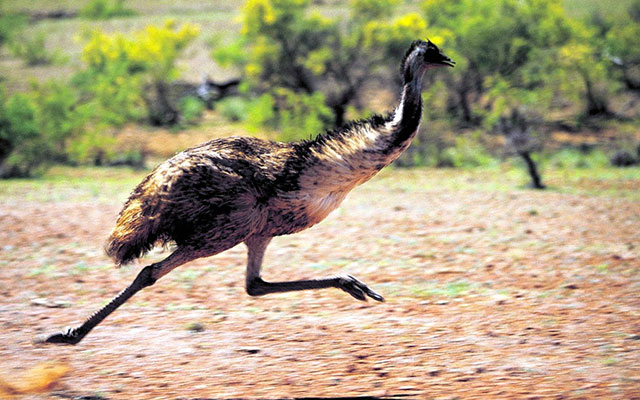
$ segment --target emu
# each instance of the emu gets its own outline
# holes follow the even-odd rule
[[[367,296],[377,301],[384,301],[383,297],[350,274],[317,279],[282,282],[267,282],[261,276],[263,255],[271,239],[276,236],[296,233],[317,224],[339,205],[350,190],[368,180],[398,157],[410,144],[418,129],[422,114],[421,90],[425,71],[433,67],[454,66],[454,62],[429,41],[416,40],[408,49],[401,64],[403,83],[400,104],[385,117],[379,116],[349,124],[339,129],[323,133],[311,140],[291,143],[282,143],[246,137],[232,137],[212,140],[178,154],[158,166],[134,189],[119,215],[115,227],[106,244],[106,252],[120,266],[139,258],[157,244],[173,243],[176,249],[164,260],[144,267],[131,284],[81,325],[50,336],[43,341],[48,343],[77,344],[98,324],[140,290],[151,285],[174,269],[197,258],[212,256],[244,242],[248,249],[248,263],[246,269],[246,292],[253,297],[271,293],[329,288],[339,288],[359,300],[366,300]]]

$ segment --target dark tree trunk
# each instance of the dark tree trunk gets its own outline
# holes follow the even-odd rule
[[[335,127],[342,127],[345,123],[345,117],[348,104],[355,100],[357,104],[357,92],[356,85],[362,84],[358,79],[356,84],[351,84],[349,81],[349,85],[337,94],[329,95],[327,105],[333,110]]]
[[[547,187],[541,182],[541,178],[538,172],[536,164],[530,155],[528,151],[517,152],[524,160],[527,166],[528,171],[532,181],[531,186],[536,189],[544,189]]]
[[[155,99],[151,99],[149,119],[152,124],[161,126],[166,125],[175,125],[179,120],[179,112],[171,103],[169,96],[169,91],[165,82],[158,81],[153,84],[156,94]],[[158,103],[153,104],[154,101]]]
[[[638,92],[640,92],[640,81],[636,80],[632,78],[628,68],[625,65],[622,69],[623,81],[627,89]]]
[[[335,105],[331,107],[334,114],[335,121],[335,125],[336,127],[340,127],[344,125],[345,121],[345,119],[346,109],[344,105]]]
[[[461,81],[457,91],[458,97],[458,107],[462,113],[462,117],[463,121],[467,124],[471,124],[472,120],[472,113],[471,108],[469,102],[469,98],[470,86],[468,74],[464,74]]]
[[[587,72],[581,73],[585,83],[586,94],[587,100],[587,115],[591,116],[602,115],[610,115],[611,113],[608,107],[607,100],[594,91],[593,83]]]

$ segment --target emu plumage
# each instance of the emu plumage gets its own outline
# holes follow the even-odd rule
[[[175,251],[164,260],[145,267],[128,287],[80,326],[48,337],[45,341],[51,343],[76,344],[92,329],[139,290],[151,285],[175,268],[195,259],[214,255],[244,242],[248,248],[248,261],[246,273],[246,290],[249,295],[256,296],[277,292],[329,288],[340,288],[359,300],[366,300],[367,296],[379,301],[384,299],[364,283],[350,275],[286,282],[266,282],[261,277],[262,258],[272,237],[299,232],[321,221],[340,204],[350,190],[368,180],[398,157],[409,146],[419,127],[422,113],[421,89],[424,72],[432,66],[453,66],[453,62],[429,41],[414,41],[402,61],[403,86],[400,103],[395,110],[385,117],[377,116],[321,134],[313,140],[291,143],[282,143],[244,137],[232,137],[213,140],[180,153],[157,167],[133,191],[120,214],[106,246],[107,253],[119,265],[126,264],[143,255],[158,243],[175,243]]]

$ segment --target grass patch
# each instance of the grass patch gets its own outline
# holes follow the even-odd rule
[[[186,269],[181,271],[176,275],[175,275],[174,279],[182,284],[187,290],[191,290],[197,279],[204,273],[200,270],[192,269]]]
[[[29,275],[31,277],[42,275],[49,277],[54,276],[57,270],[55,266],[50,264],[48,264],[40,267],[34,268],[30,270]]]
[[[165,310],[168,311],[188,311],[205,309],[205,307],[195,304],[182,304],[170,303],[165,306]]]
[[[118,202],[124,201],[133,188],[140,182],[145,173],[126,168],[86,168],[54,167],[42,177],[37,179],[22,179],[0,180],[0,201],[6,204],[13,204],[36,203],[96,201],[102,203],[112,203],[116,198]]]
[[[461,281],[451,282],[443,285],[437,282],[429,281],[423,283],[411,286],[409,289],[412,295],[422,298],[441,297],[446,297],[453,298],[466,295],[472,288],[472,284],[466,281]]]
[[[27,179],[0,180],[0,201],[7,204],[89,201],[103,203],[122,203],[133,189],[148,172],[125,168],[108,168],[88,167],[76,168],[59,166],[51,169],[41,178]],[[409,169],[391,168],[384,169],[377,177],[358,190],[379,190],[382,186],[388,193],[417,192],[427,192],[441,190],[466,191],[490,191],[508,192],[525,190],[521,184],[526,181],[525,173],[507,164],[503,164],[498,167],[467,169],[446,169],[424,168]],[[589,196],[622,198],[634,201],[640,201],[640,167],[622,168],[601,167],[585,169],[551,169],[544,172],[545,181],[549,186],[548,191]],[[530,209],[529,215],[534,216],[541,211]]]
[[[386,188],[390,192],[426,192],[438,190],[480,191],[487,192],[495,191],[504,192],[531,190],[526,186],[530,181],[525,171],[506,161],[498,166],[467,169],[453,169],[419,168],[412,169],[388,168],[382,171],[368,186],[375,185]],[[640,167],[618,168],[607,166],[588,168],[546,168],[542,166],[543,181],[548,185],[547,191],[562,193],[586,195],[598,197],[610,197],[623,198],[636,201],[640,200]]]

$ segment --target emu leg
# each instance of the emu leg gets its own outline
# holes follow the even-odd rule
[[[106,305],[91,316],[80,326],[76,328],[71,328],[63,332],[52,335],[41,341],[45,343],[67,344],[74,345],[81,341],[91,330],[105,319],[109,315],[139,291],[146,287],[153,285],[156,281],[169,272],[179,266],[196,258],[188,249],[179,249],[165,259],[157,263],[144,267],[131,284],[121,292]]]
[[[338,288],[343,290],[358,300],[366,301],[368,296],[377,301],[384,301],[383,297],[368,287],[367,285],[351,275],[342,275],[319,279],[291,281],[285,282],[266,282],[260,276],[263,257],[267,246],[271,239],[267,237],[253,237],[245,241],[248,248],[248,260],[246,278],[246,290],[249,295],[254,296],[259,296],[272,293],[330,288]]]
[[[355,298],[362,301],[366,301],[368,296],[377,301],[384,302],[384,298],[380,295],[371,289],[364,283],[351,275],[346,274],[342,275],[320,279],[304,280],[281,282],[266,282],[259,277],[254,277],[247,286],[247,293],[252,296],[259,296],[271,293],[287,292],[292,291],[321,289],[328,288],[338,288],[348,293]]]
[[[156,280],[153,276],[153,264],[143,268],[131,284],[121,292],[106,305],[91,316],[80,326],[76,328],[70,328],[63,332],[51,335],[42,342],[46,343],[67,344],[74,345],[81,341],[89,332],[109,315],[141,289],[153,285]]]

